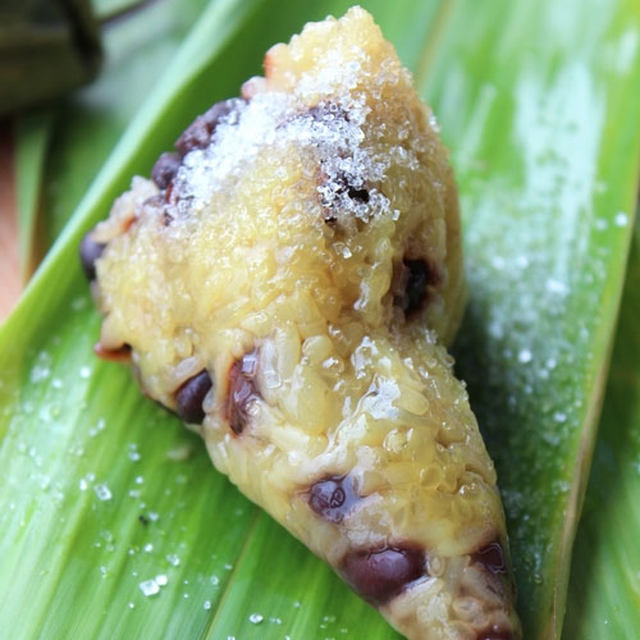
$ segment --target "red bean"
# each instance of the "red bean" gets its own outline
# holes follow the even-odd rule
[[[374,605],[384,604],[400,593],[408,584],[423,576],[426,572],[424,551],[416,547],[406,546],[395,546],[378,549],[350,551],[343,560],[342,572],[345,579],[360,595]]]
[[[81,264],[84,274],[89,282],[95,280],[96,274],[95,262],[102,254],[106,246],[105,243],[96,242],[92,237],[92,232],[90,231],[82,239],[79,250]]]
[[[249,421],[249,406],[254,399],[260,396],[256,386],[257,362],[257,349],[244,355],[242,359],[234,361],[229,372],[229,388],[227,400],[226,413],[231,429],[235,434],[240,435]]]
[[[151,173],[151,178],[160,189],[166,189],[172,181],[179,169],[181,164],[179,156],[174,153],[162,153],[159,157],[154,166]]]
[[[216,128],[221,120],[240,108],[240,106],[247,102],[241,98],[232,98],[215,104],[203,114],[199,116],[190,124],[176,141],[175,146],[181,157],[185,156],[188,152],[194,149],[207,147]]]
[[[402,309],[406,316],[410,316],[422,308],[427,298],[428,290],[428,285],[436,285],[438,281],[438,275],[425,259],[409,259],[405,258],[400,268],[400,273],[395,279],[397,283],[394,298],[394,304]]]
[[[508,570],[506,564],[502,547],[499,542],[491,542],[472,555],[472,561],[482,565],[493,574],[506,574]]]
[[[478,633],[475,640],[513,640],[514,637],[512,632],[509,630],[502,629],[495,625],[493,627],[484,630]]]
[[[360,497],[355,490],[353,479],[348,476],[328,477],[313,484],[309,492],[309,505],[314,512],[331,522],[340,523],[358,501]]]
[[[213,385],[212,380],[207,370],[203,370],[183,383],[176,393],[177,411],[179,416],[186,422],[196,424],[201,424],[204,419],[205,415],[202,404],[206,395]]]

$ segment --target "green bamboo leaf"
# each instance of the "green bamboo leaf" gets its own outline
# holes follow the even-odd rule
[[[640,527],[640,347],[640,335],[637,330],[640,306],[640,222],[637,219],[617,334],[593,464],[573,557],[573,569],[570,583],[565,638],[618,638],[633,637],[640,625],[640,562],[638,542]]]
[[[195,114],[216,99],[236,93],[241,80],[258,71],[262,52],[274,41],[285,39],[306,20],[344,11],[346,2],[328,2],[295,8],[270,0],[213,3],[129,128],[0,335],[0,484],[7,506],[0,519],[0,621],[0,637],[133,637],[147,636],[224,638],[339,637],[393,638],[397,636],[321,564],[263,514],[259,513],[211,468],[199,442],[179,428],[174,420],[141,398],[126,370],[93,360],[89,349],[99,327],[76,263],[76,246],[84,228],[103,215],[133,172],[147,173],[154,158]],[[599,376],[603,375],[629,235],[629,218],[640,140],[624,106],[639,106],[637,49],[627,35],[639,31],[631,1],[619,0],[604,7],[596,3],[495,3],[490,10],[471,0],[454,5],[411,2],[366,4],[418,76],[439,116],[459,174],[468,234],[467,259],[472,298],[460,346],[460,370],[469,378],[472,401],[487,431],[506,501],[527,637],[558,637],[570,549],[593,431]]]
[[[152,0],[91,0],[91,4],[97,20],[101,23],[104,23],[131,14],[131,12],[141,9]]]
[[[43,110],[30,113],[17,120],[15,130],[16,146],[15,163],[17,208],[18,212],[18,239],[20,264],[23,283],[27,282],[36,265],[36,224],[43,178],[43,167],[52,128],[53,113]]]
[[[640,130],[631,114],[640,112],[640,61],[637,44],[640,18],[636,2],[578,2],[502,3],[499,21],[493,12],[473,11],[472,2],[459,3],[437,54],[427,88],[450,144],[462,193],[470,302],[458,345],[458,371],[468,380],[471,399],[496,464],[508,518],[525,638],[559,637],[563,617],[571,551],[588,471],[627,253],[637,185]]]

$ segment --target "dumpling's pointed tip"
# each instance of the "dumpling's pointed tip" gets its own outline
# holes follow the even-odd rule
[[[396,589],[392,598],[387,600],[379,606],[380,611],[393,626],[410,640],[439,640],[443,638],[454,640],[522,640],[521,627],[515,608],[516,594],[506,546],[497,540],[484,545],[475,552],[455,557],[441,557],[426,553],[426,569],[423,575],[404,584],[402,589]]]

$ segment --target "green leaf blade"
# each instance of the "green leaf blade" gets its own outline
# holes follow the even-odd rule
[[[636,225],[608,385],[588,489],[573,556],[565,638],[629,637],[640,624],[640,559],[638,555],[638,532],[640,528],[640,367],[640,338],[636,327],[640,310],[638,294],[640,290],[640,224]]]
[[[631,229],[634,185],[638,170],[639,129],[625,115],[639,101],[640,67],[637,56],[621,65],[615,53],[639,24],[633,3],[530,3],[504,3],[499,22],[490,11],[469,20],[472,3],[461,3],[454,14],[448,36],[441,45],[427,89],[450,147],[462,193],[470,303],[458,344],[458,370],[469,383],[472,402],[496,464],[508,520],[526,638],[558,637],[561,629],[571,549],[591,455]]]
[[[17,120],[15,130],[16,146],[15,169],[16,177],[15,182],[18,216],[18,240],[20,265],[23,283],[27,282],[37,263],[36,227],[43,181],[44,163],[52,130],[53,114],[48,111],[39,111],[28,114]]]
[[[214,473],[199,440],[184,430],[178,420],[141,398],[127,371],[113,364],[96,362],[91,353],[92,336],[86,332],[78,339],[83,327],[98,325],[85,296],[52,341],[60,348],[56,356],[42,350],[34,354],[28,393],[21,394],[17,416],[12,420],[0,451],[0,461],[8,488],[14,486],[21,501],[0,515],[2,584],[0,606],[0,630],[18,629],[11,637],[63,637],[71,629],[74,637],[108,637],[119,624],[162,635],[176,615],[180,628],[200,638],[210,615],[203,605],[196,616],[185,592],[203,604],[208,599],[214,606],[230,575],[225,567],[239,552],[244,541],[237,534],[256,510],[219,475]],[[144,597],[139,584],[164,574],[168,581],[157,596]],[[92,615],[59,615],[73,610],[82,601]],[[182,447],[190,456],[182,462],[166,457]],[[208,534],[213,518],[216,523],[214,547]],[[22,621],[27,593],[30,615]],[[117,412],[105,413],[105,407],[117,407]],[[36,419],[29,419],[37,406]]]

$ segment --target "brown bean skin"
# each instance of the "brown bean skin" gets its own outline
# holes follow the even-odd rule
[[[257,388],[256,376],[257,372],[257,350],[254,350],[233,363],[229,371],[229,387],[226,408],[226,416],[229,422],[231,430],[237,435],[241,434],[250,420],[249,407],[254,399],[261,396]]]
[[[246,100],[239,98],[232,98],[215,104],[203,114],[197,117],[185,130],[176,141],[175,147],[182,158],[191,150],[206,148],[209,144],[212,136],[217,126],[222,119],[239,109],[240,106],[246,103]]]
[[[131,359],[131,346],[125,342],[120,348],[114,349],[108,349],[102,346],[103,345],[99,342],[94,345],[94,353],[101,359],[110,361],[126,363]]]
[[[410,317],[422,309],[427,300],[429,285],[436,286],[439,280],[438,275],[426,259],[411,259],[405,258],[400,266],[395,278],[396,284],[394,288],[394,304],[402,309],[406,317]]]
[[[205,369],[189,379],[176,391],[177,412],[181,419],[186,422],[196,424],[201,424],[204,419],[205,415],[202,404],[206,395],[213,386],[212,380],[209,374]]]
[[[484,630],[478,633],[475,640],[513,640],[515,635],[509,630],[505,630],[494,626],[494,627]]]
[[[91,282],[96,279],[96,271],[95,262],[102,254],[107,244],[95,241],[92,236],[92,232],[90,230],[83,238],[80,244],[79,250],[81,265],[84,273],[88,281]]]
[[[164,153],[159,156],[151,172],[151,178],[158,187],[163,190],[167,188],[179,170],[181,163],[179,156],[174,153]]]
[[[308,500],[310,508],[317,514],[329,521],[335,523],[340,523],[353,507],[361,499],[355,490],[353,479],[348,476],[328,476],[314,483],[310,488]]]
[[[508,571],[502,547],[500,543],[495,541],[484,546],[484,547],[472,554],[472,561],[480,564],[493,574],[506,574]]]
[[[425,554],[422,549],[412,546],[393,546],[378,549],[349,551],[343,561],[341,571],[344,578],[363,598],[375,605],[381,605],[387,602],[397,595],[410,583],[426,574],[425,559]]]

